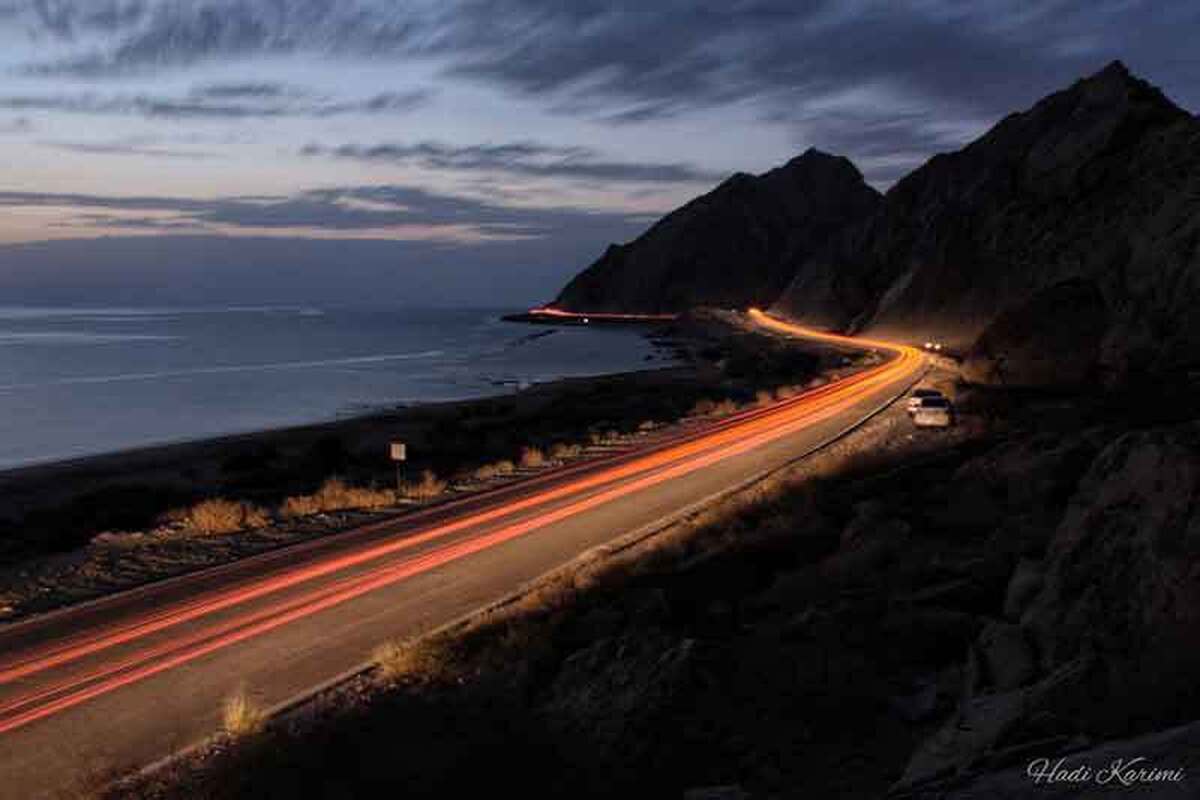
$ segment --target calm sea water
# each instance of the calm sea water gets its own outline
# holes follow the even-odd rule
[[[602,374],[655,365],[655,348],[635,331],[608,329],[547,329],[502,322],[502,310],[339,310],[312,308],[223,308],[193,309],[0,307],[0,468],[152,444],[330,419],[403,402],[458,399],[506,392],[523,385],[560,377]]]

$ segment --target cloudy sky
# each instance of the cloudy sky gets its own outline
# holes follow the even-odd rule
[[[631,238],[653,218],[736,171],[762,172],[810,146],[848,155],[880,189],[937,151],[958,147],[1002,117],[1118,57],[1192,111],[1200,107],[1200,5],[1193,0],[1068,2],[799,0],[608,0],[0,0],[0,304],[125,299],[131,302],[252,300],[511,305],[545,298],[611,241]]]

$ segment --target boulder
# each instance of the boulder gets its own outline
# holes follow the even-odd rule
[[[1006,590],[1003,611],[1005,617],[1011,621],[1019,621],[1023,613],[1041,590],[1044,580],[1044,565],[1040,560],[1030,559],[1021,559],[1014,569]]]
[[[992,689],[1002,692],[1017,688],[1031,681],[1037,673],[1037,664],[1035,654],[1024,631],[1020,626],[1003,622],[995,622],[984,628],[974,646],[985,682]]]

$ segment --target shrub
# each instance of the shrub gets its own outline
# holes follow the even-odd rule
[[[377,666],[380,677],[388,681],[405,680],[433,680],[447,673],[452,664],[453,656],[449,641],[444,637],[436,636],[418,639],[385,643],[376,649],[373,655],[373,660]]]
[[[564,460],[576,457],[582,452],[582,448],[578,444],[557,443],[551,448],[550,457],[556,460]]]
[[[323,511],[319,502],[315,495],[301,495],[286,498],[280,508],[280,515],[286,519],[292,519],[316,514]]]
[[[432,471],[426,470],[422,472],[420,480],[415,483],[404,484],[402,491],[405,497],[416,500],[426,500],[436,497],[444,492],[447,487],[446,481],[439,480]]]
[[[598,446],[616,443],[620,440],[621,436],[620,432],[615,430],[607,430],[602,432],[592,432],[589,436],[590,440],[593,445]]]
[[[710,399],[705,398],[696,402],[693,406],[688,415],[691,416],[706,416],[712,414],[716,411],[717,404]]]
[[[204,501],[194,506],[185,513],[183,520],[188,527],[196,531],[207,534],[226,534],[267,525],[270,520],[265,511],[258,507],[248,503],[216,498]]]
[[[474,478],[481,481],[486,481],[494,478],[499,474],[494,464],[485,464],[475,469],[473,473],[472,472]]]
[[[736,412],[739,408],[738,404],[732,400],[728,399],[725,399],[716,404],[714,408],[714,413],[718,415],[728,415]]]
[[[783,385],[785,386],[780,386],[775,389],[775,396],[777,400],[785,400],[794,396],[799,393],[799,389],[797,387],[789,385]]]
[[[519,461],[521,467],[526,468],[536,468],[544,466],[547,462],[546,457],[541,449],[534,447],[525,447],[521,453]]]
[[[295,518],[325,512],[354,509],[375,509],[394,505],[396,498],[395,490],[388,489],[378,489],[350,486],[340,479],[332,478],[325,481],[315,494],[288,497],[280,507],[280,515],[286,518]]]
[[[774,402],[776,398],[770,390],[760,390],[756,392],[755,403],[760,406],[764,406],[769,405]]]
[[[266,715],[251,699],[243,688],[239,688],[236,692],[224,700],[222,707],[222,726],[224,731],[232,737],[239,738],[259,732],[266,723]]]
[[[508,475],[515,471],[516,467],[512,461],[508,460],[503,460],[494,463],[482,465],[474,470],[473,477],[478,480],[483,481],[490,480],[499,476]]]

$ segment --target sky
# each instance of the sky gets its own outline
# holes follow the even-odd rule
[[[137,303],[326,302],[332,304],[518,306],[551,298],[562,282],[613,243],[630,240],[660,215],[738,171],[761,173],[812,146],[850,157],[881,190],[937,152],[961,147],[1005,115],[1119,58],[1190,111],[1200,108],[1200,3],[1114,1],[976,2],[829,0],[607,0],[0,0],[0,306],[36,303]]]

